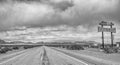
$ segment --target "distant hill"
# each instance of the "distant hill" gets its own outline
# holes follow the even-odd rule
[[[87,43],[92,43],[101,44],[99,42],[93,41],[87,41]]]
[[[61,39],[63,40],[55,40],[52,42],[62,42],[60,43],[65,42],[76,42],[76,40],[72,39],[74,40],[69,39],[71,40],[68,39],[68,40]]]
[[[0,39],[0,44],[6,44],[7,42],[3,40]]]
[[[24,43],[25,42],[19,41],[13,41],[9,43],[14,44]]]
[[[75,43],[73,42],[78,43],[94,43],[99,44],[99,42],[93,41],[83,40],[85,41],[81,40],[73,40],[75,39],[71,40],[72,39],[68,40],[55,40],[52,42],[62,42],[60,43],[65,42],[71,42]]]

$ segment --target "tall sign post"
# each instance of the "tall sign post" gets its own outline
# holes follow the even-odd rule
[[[114,40],[113,36],[113,32],[111,32],[111,46],[113,47],[114,46],[113,41]],[[112,30],[112,25],[110,26],[111,28]],[[112,22],[111,24],[113,24]]]
[[[104,32],[102,30],[102,46],[104,49]],[[100,26],[103,28],[103,25]]]
[[[102,32],[102,48],[104,48],[104,32],[111,32],[111,46],[113,47],[114,46],[113,41],[113,33],[116,33],[116,28],[113,28],[113,24],[114,25],[112,22],[110,23],[103,21],[100,23],[98,24],[102,27],[98,27],[98,32]],[[104,26],[110,26],[110,28],[104,28]]]

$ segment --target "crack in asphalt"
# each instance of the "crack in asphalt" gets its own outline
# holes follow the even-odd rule
[[[45,48],[43,48],[43,52],[41,53],[41,57],[42,65],[50,65],[49,59],[46,52]]]

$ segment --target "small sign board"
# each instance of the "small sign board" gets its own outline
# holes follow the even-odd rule
[[[107,26],[111,26],[115,24],[112,23],[103,21],[100,23],[98,24],[100,25]]]
[[[116,28],[108,28],[98,27],[98,32],[111,32],[116,33]]]

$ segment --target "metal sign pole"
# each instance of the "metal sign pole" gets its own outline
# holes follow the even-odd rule
[[[102,47],[104,50],[104,32],[102,32]],[[100,26],[103,27],[103,25]]]
[[[113,32],[111,32],[111,46],[113,47],[114,46],[113,43]],[[110,26],[111,28],[112,30],[112,25]]]

